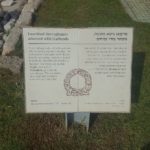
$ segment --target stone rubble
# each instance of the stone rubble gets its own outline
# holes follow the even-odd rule
[[[14,73],[15,74],[19,74],[23,63],[23,59],[20,58],[16,56],[0,56],[0,68],[8,69]]]
[[[7,7],[3,7],[3,11],[10,12],[17,10],[17,11],[21,11],[26,3],[27,3],[27,0],[15,0],[15,4],[14,2],[11,6]]]
[[[15,24],[15,23],[17,20],[20,14],[20,13],[19,11],[15,11],[9,12],[1,11],[0,14],[0,37],[4,36],[2,37],[4,38],[0,38],[1,40],[0,44],[1,42],[1,44],[5,42],[7,39],[8,38],[5,38],[7,33],[8,35],[10,31]],[[2,48],[2,45],[0,45],[0,48]]]
[[[11,6],[14,2],[14,0],[4,0],[6,1],[2,1],[1,4],[2,7],[6,7]]]
[[[15,19],[11,19],[11,21],[10,19],[8,23],[4,25],[4,29],[6,33],[8,33],[14,25],[15,23]]]
[[[13,51],[15,50],[15,47],[22,33],[22,28],[26,26],[29,26],[32,22],[34,12],[37,10],[43,1],[44,0],[5,0],[1,1],[1,0],[0,1],[2,7],[0,7],[0,54],[1,52],[2,56],[0,56],[0,68],[5,68],[9,69],[13,72],[16,73],[20,73],[20,67],[23,61],[23,60],[15,56],[5,56],[8,55]]]
[[[11,52],[15,50],[15,47],[19,39],[22,32],[22,28],[26,26],[28,26],[32,23],[33,15],[35,11],[37,8],[38,7],[39,7],[43,0],[29,0],[27,4],[24,5],[24,8],[23,8],[18,20],[17,20],[15,25],[12,29],[12,30],[5,41],[4,45],[3,46],[3,50],[2,55],[7,55],[11,53]]]

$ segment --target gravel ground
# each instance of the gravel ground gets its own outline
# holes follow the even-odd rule
[[[126,11],[133,20],[139,22],[145,22],[150,23],[150,0],[121,0],[121,2],[123,5]]]

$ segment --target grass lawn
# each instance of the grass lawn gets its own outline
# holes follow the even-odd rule
[[[88,134],[82,126],[76,127],[77,125],[72,126],[68,131],[65,130],[64,119],[64,114],[25,114],[24,103],[24,80],[23,73],[20,75],[14,75],[9,71],[4,69],[0,69],[0,150],[150,150],[150,24],[142,23],[137,23],[131,20],[124,10],[119,1],[120,0],[45,0],[45,1],[39,10],[36,14],[36,18],[34,26],[51,27],[134,27],[133,66],[132,89],[132,110],[131,114],[98,114]],[[21,49],[21,41],[16,49]],[[22,57],[21,51],[20,50],[17,54]]]

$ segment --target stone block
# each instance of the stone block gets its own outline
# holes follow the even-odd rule
[[[15,50],[15,47],[19,39],[22,32],[22,29],[16,26],[13,28],[12,29],[5,42],[3,46],[3,50],[2,55],[7,55],[11,53],[11,52]]]
[[[30,25],[32,22],[32,15],[34,15],[30,12],[22,12],[20,16],[19,17],[19,18],[16,23],[16,26],[18,26],[22,27]]]

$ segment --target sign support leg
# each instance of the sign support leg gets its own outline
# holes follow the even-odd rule
[[[75,113],[66,113],[65,115],[66,129],[68,129],[68,127],[74,123],[76,123],[86,126],[87,132],[89,130],[90,116],[90,112],[77,112]]]

